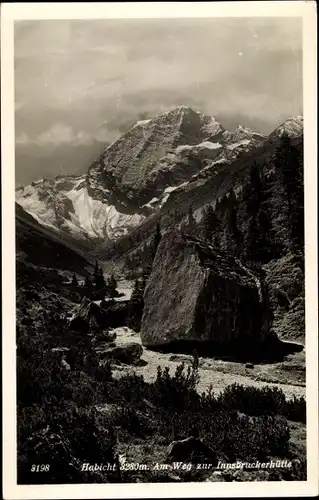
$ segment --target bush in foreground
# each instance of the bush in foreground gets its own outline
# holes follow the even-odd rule
[[[88,475],[79,472],[81,462],[116,462],[116,433],[127,442],[143,442],[151,437],[160,436],[163,445],[167,445],[174,439],[182,439],[195,434],[206,444],[232,461],[239,460],[266,460],[272,457],[290,457],[289,441],[290,433],[286,418],[305,421],[305,402],[302,397],[287,401],[282,391],[267,387],[260,389],[235,384],[226,388],[220,395],[215,396],[212,391],[200,396],[196,390],[198,379],[198,357],[194,357],[193,365],[186,370],[183,364],[177,367],[175,374],[171,375],[168,368],[158,371],[156,380],[152,383],[146,383],[142,376],[128,375],[114,381],[109,364],[103,368],[91,363],[76,364],[74,370],[63,369],[60,358],[53,354],[45,341],[21,335],[18,341],[18,416],[19,482],[32,484],[37,481],[58,482],[78,482],[122,481],[118,472]],[[30,465],[47,462],[53,464],[50,474],[36,476],[30,472]],[[95,409],[96,404],[101,406],[111,404],[120,410],[105,415]],[[305,478],[305,467],[301,468],[298,477]]]

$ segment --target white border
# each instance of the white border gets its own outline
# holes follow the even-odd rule
[[[199,497],[304,496],[318,495],[318,355],[317,224],[317,199],[316,100],[316,40],[316,5],[314,1],[264,1],[252,2],[186,3],[167,2],[159,3],[18,3],[1,5],[1,77],[2,199],[3,341],[3,458],[4,496],[6,500],[16,499],[131,498]],[[15,387],[16,369],[15,324],[15,228],[14,199],[15,188],[14,175],[14,99],[13,26],[14,20],[57,19],[145,18],[173,18],[178,17],[303,17],[303,79],[304,101],[305,164],[306,257],[306,293],[307,425],[308,480],[304,482],[216,483],[150,484],[99,484],[24,486],[16,484],[16,391]]]

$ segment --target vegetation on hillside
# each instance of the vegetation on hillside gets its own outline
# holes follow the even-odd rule
[[[142,376],[126,375],[119,379],[113,379],[111,364],[100,364],[92,347],[84,335],[73,342],[72,353],[64,358],[66,362],[61,362],[61,352],[52,349],[52,338],[61,342],[61,330],[64,331],[64,344],[67,333],[67,322],[57,312],[54,317],[37,314],[33,323],[35,330],[23,322],[19,322],[17,336],[17,362],[18,374],[17,393],[18,415],[18,483],[112,482],[135,481],[143,475],[143,481],[162,480],[172,480],[168,472],[160,474],[153,470],[132,472],[124,471],[119,464],[119,455],[123,447],[129,445],[131,450],[147,447],[147,443],[157,443],[142,460],[155,463],[161,458],[168,462],[167,447],[173,441],[194,435],[226,461],[266,461],[272,458],[299,459],[299,468],[279,471],[286,480],[305,479],[306,471],[304,457],[290,448],[290,434],[288,420],[305,423],[305,400],[300,397],[288,402],[281,390],[271,388],[257,389],[236,384],[227,388],[217,396],[211,391],[201,395],[196,390],[198,379],[198,358],[195,352],[192,365],[186,370],[182,363],[172,375],[168,369],[159,369],[154,383],[146,383]],[[81,471],[82,463],[115,463],[113,470],[103,472]],[[194,467],[193,472],[183,478],[187,480],[200,481],[207,477],[208,472],[197,472]],[[32,471],[32,465],[48,464],[50,469],[35,475]],[[189,459],[193,464],[207,462],[207,457],[199,455]],[[29,297],[28,308],[34,299]],[[270,475],[269,480],[277,478]]]

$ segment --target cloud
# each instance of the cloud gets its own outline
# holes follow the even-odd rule
[[[52,150],[56,144],[65,148],[111,142],[131,127],[143,115],[147,118],[180,104],[185,104],[218,118],[223,125],[234,122],[241,116],[241,122],[267,134],[288,117],[302,113],[302,23],[300,18],[279,18],[157,19],[69,20],[18,22],[15,27],[15,72],[16,144],[21,147],[28,144]]]
[[[49,129],[34,137],[29,137],[27,133],[23,132],[18,135],[17,136],[15,141],[17,146],[22,145],[55,146],[59,146],[69,144],[73,146],[84,145],[91,145],[97,142],[107,142],[107,132],[103,129],[99,130],[93,135],[83,131],[74,131],[72,127],[61,123],[57,123]]]
[[[42,145],[49,144],[47,145],[54,144],[69,143],[75,139],[73,132],[71,127],[61,124],[55,124],[52,128],[42,133],[36,138],[35,143]]]

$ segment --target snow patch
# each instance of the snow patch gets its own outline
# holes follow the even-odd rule
[[[159,202],[159,198],[157,197],[153,197],[149,202],[141,206],[143,207],[140,208],[154,208],[154,204],[155,205]]]
[[[78,231],[78,227],[86,232],[86,234],[92,237],[105,237],[110,238],[121,235],[126,233],[128,228],[133,227],[144,218],[138,214],[129,215],[118,212],[114,206],[106,204],[99,200],[94,199],[89,196],[86,188],[82,188],[77,191],[73,190],[66,194],[72,202],[75,210],[75,214],[71,214],[71,220],[73,224],[66,221],[70,229]]]
[[[23,208],[23,209],[37,220],[37,222],[46,226],[55,228],[54,224],[52,224],[52,219],[55,219],[55,214],[53,209],[48,207],[46,203],[39,199],[38,192],[30,185],[23,190],[20,197],[19,193],[17,193],[17,201]]]
[[[180,184],[177,186],[170,186],[165,189],[160,199],[160,207],[161,207],[166,203],[169,198],[171,193],[177,189],[184,186],[188,184],[188,182],[183,182],[185,183]]]
[[[244,139],[242,140],[237,142],[229,145],[227,145],[227,149],[233,150],[234,149],[242,145],[247,145],[252,141],[249,139]]]
[[[171,193],[177,189],[181,187],[185,186],[189,183],[188,182],[184,182],[176,186],[170,186],[166,187],[160,197],[154,197],[147,203],[143,205],[142,204],[142,208],[161,208],[167,201]]]
[[[149,119],[145,119],[147,120],[141,120],[136,123],[136,125],[144,125],[150,122],[151,120]]]
[[[205,141],[195,146],[199,148],[216,149],[221,148],[222,146],[219,142],[215,143],[213,143],[209,141]]]
[[[188,151],[202,149],[207,149],[214,150],[222,148],[222,145],[218,142],[214,143],[209,141],[205,141],[201,143],[196,145],[186,145],[178,146],[175,150],[177,154],[182,152],[184,151]]]

